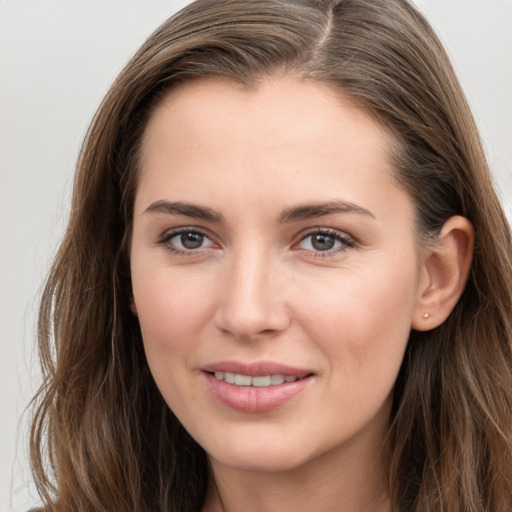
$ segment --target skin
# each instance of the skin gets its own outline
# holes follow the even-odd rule
[[[208,454],[212,476],[204,511],[310,510],[337,511],[389,510],[380,451],[388,427],[392,390],[401,363],[411,327],[429,329],[442,321],[457,299],[464,272],[454,279],[448,270],[469,258],[456,256],[469,248],[467,225],[455,219],[442,238],[449,261],[420,248],[414,233],[414,203],[394,179],[388,156],[394,138],[384,126],[323,84],[289,76],[269,77],[250,90],[222,80],[201,80],[173,89],[156,109],[144,134],[139,185],[135,201],[131,259],[134,310],[140,322],[147,359],[156,382],[170,408]],[[239,412],[219,402],[207,387],[203,366],[228,359],[245,362],[271,361],[306,369],[311,374],[303,391],[279,407],[265,412]],[[309,211],[308,218],[286,216],[294,207],[343,201],[350,207],[329,213]],[[214,211],[212,219],[197,215],[196,211],[177,212],[161,206],[162,201],[188,203]],[[196,249],[179,249],[183,238],[173,230],[181,228],[206,235]],[[331,250],[319,250],[312,243],[320,228],[337,241]],[[422,317],[429,306],[430,318]]]

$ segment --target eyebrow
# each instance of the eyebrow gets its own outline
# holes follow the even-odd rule
[[[287,209],[279,216],[278,221],[281,223],[287,223],[302,220],[306,220],[337,213],[354,213],[375,218],[375,216],[367,209],[353,203],[341,200],[335,200],[326,202],[301,205]]]
[[[375,216],[368,210],[353,203],[341,200],[336,200],[327,202],[306,204],[293,207],[285,210],[278,216],[278,223],[289,223],[302,220],[306,220],[337,213],[355,213],[375,218]],[[172,202],[165,200],[158,200],[147,207],[144,213],[161,213],[173,215],[181,215],[208,221],[213,222],[222,222],[224,219],[220,213],[210,208],[184,202]]]
[[[181,215],[208,221],[213,222],[220,222],[223,220],[223,216],[219,213],[212,209],[185,202],[172,202],[165,200],[159,200],[149,205],[143,213],[162,213],[174,215]]]

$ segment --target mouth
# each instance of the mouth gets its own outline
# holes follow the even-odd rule
[[[307,377],[310,374],[303,376],[298,376],[278,374],[268,375],[262,375],[254,376],[230,372],[216,371],[217,372],[211,373],[217,380],[227,382],[228,384],[232,384],[236,386],[247,387],[256,387],[261,388],[280,385],[284,383],[291,383]]]
[[[314,380],[315,374],[309,371],[273,363],[265,363],[247,364],[232,362],[224,362],[211,365],[203,369],[208,387],[214,398],[224,406],[236,411],[248,413],[255,413],[269,411],[280,407],[286,404],[306,390]]]

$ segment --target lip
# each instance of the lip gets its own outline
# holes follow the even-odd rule
[[[206,365],[201,369],[205,372],[214,373],[218,371],[235,373],[239,374],[255,376],[274,375],[294,376],[302,378],[313,373],[311,370],[285,365],[279,363],[268,361],[262,361],[250,363],[246,363],[237,361],[223,361]]]
[[[299,395],[312,382],[314,375],[311,371],[271,362],[244,363],[233,361],[225,361],[206,365],[202,370],[209,390],[217,401],[229,408],[236,411],[248,413],[259,413],[274,410],[284,405]],[[253,387],[237,386],[218,379],[213,374],[218,371],[254,376],[273,375],[296,376],[299,380],[266,387]]]

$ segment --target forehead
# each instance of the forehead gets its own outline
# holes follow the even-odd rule
[[[270,77],[251,88],[220,79],[198,80],[183,84],[169,92],[155,110],[147,126],[143,137],[139,194],[155,194],[192,195],[206,203],[222,189],[243,195],[247,188],[261,188],[282,198],[287,194],[299,201],[331,199],[334,188],[340,193],[350,192],[355,202],[361,202],[363,189],[370,191],[392,179],[393,174],[389,156],[394,139],[390,131],[365,111],[359,108],[328,84],[289,76]]]
[[[150,118],[143,137],[143,150],[151,149],[151,141],[156,132],[167,132],[167,136],[203,136],[208,134],[210,140],[215,132],[220,138],[227,135],[249,142],[247,136],[258,136],[250,139],[251,144],[270,142],[276,133],[281,140],[285,135],[291,143],[301,138],[313,140],[318,137],[324,137],[331,131],[333,137],[338,135],[352,144],[360,132],[364,130],[366,139],[378,139],[389,149],[394,139],[392,133],[365,110],[356,106],[349,97],[329,83],[306,79],[292,75],[277,75],[260,80],[249,86],[219,78],[197,79],[174,86],[157,106]],[[354,132],[353,140],[349,140],[347,130],[340,131],[347,122],[361,129]]]

